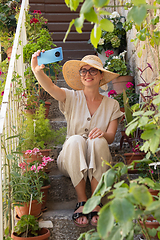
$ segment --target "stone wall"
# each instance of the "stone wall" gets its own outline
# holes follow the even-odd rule
[[[150,44],[149,45],[148,40],[144,41],[139,41],[136,46],[135,46],[133,42],[131,42],[131,39],[135,39],[136,37],[137,32],[135,28],[133,28],[133,29],[127,32],[127,55],[128,67],[129,65],[131,72],[132,70],[132,76],[134,76],[135,84],[135,86],[141,82],[142,82],[141,78],[140,77],[140,71],[136,68],[138,67],[142,69],[144,69],[147,65],[148,62],[151,65],[154,70],[154,72],[152,72],[149,68],[148,70],[144,72],[143,76],[147,81],[148,82],[153,82],[158,75],[158,51],[160,56],[160,47],[156,49],[152,48]],[[127,18],[128,11],[121,7],[117,7],[113,8],[107,8],[107,10],[111,12],[116,11]],[[158,9],[156,15],[155,14],[153,9],[148,11],[148,13],[147,22],[148,22],[156,16],[160,16],[160,9]],[[119,4],[119,0],[112,0],[109,5]],[[137,54],[142,48],[142,56],[139,58]],[[148,0],[148,4],[153,4],[153,0]],[[160,26],[160,22],[158,28],[159,31]]]

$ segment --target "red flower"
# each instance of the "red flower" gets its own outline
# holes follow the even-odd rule
[[[127,89],[128,88],[129,88],[133,86],[133,83],[129,82],[126,84]]]
[[[112,95],[117,95],[117,92],[114,90],[110,90],[108,93],[108,97],[110,97]]]
[[[115,53],[111,50],[108,50],[105,52],[106,56],[107,57],[108,57],[113,54]]]
[[[132,147],[132,151],[135,152],[139,152],[140,150],[139,144],[137,144],[133,149]]]
[[[2,71],[0,71],[0,75],[2,75]]]
[[[39,22],[39,20],[35,18],[32,18],[30,21],[30,25],[31,23],[35,23]]]
[[[41,14],[41,11],[39,10],[34,10],[33,14],[37,13]]]
[[[1,94],[2,97],[4,95],[4,91],[2,91]]]

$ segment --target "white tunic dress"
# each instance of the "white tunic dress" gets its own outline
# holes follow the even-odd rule
[[[66,140],[60,153],[57,160],[58,167],[63,174],[70,177],[74,186],[75,187],[84,177],[85,181],[88,175],[90,182],[93,176],[98,182],[102,175],[109,167],[104,163],[102,167],[102,159],[106,160],[110,162],[112,161],[110,152],[107,141],[104,137],[100,138],[90,139],[89,140],[88,135],[92,129],[96,127],[102,130],[102,131],[106,131],[110,122],[116,119],[120,120],[123,114],[120,110],[118,101],[115,100],[108,97],[104,96],[100,105],[92,117],[89,111],[86,100],[83,90],[78,91],[70,90],[64,88],[66,95],[66,99],[65,103],[59,102],[59,106],[61,111],[65,116],[67,123],[67,135]]]

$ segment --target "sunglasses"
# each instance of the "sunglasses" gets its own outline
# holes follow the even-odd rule
[[[79,70],[80,77],[81,75],[82,77],[86,76],[86,75],[88,71],[90,75],[93,76],[97,75],[97,74],[99,70],[95,68],[91,68],[87,70],[86,68],[83,68]]]

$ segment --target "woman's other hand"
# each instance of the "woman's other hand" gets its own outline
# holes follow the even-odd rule
[[[111,121],[108,126],[107,130],[104,133],[103,131],[96,127],[90,131],[89,136],[90,139],[93,139],[97,137],[99,138],[103,137],[107,140],[108,144],[109,144],[113,143],[117,129],[118,124],[118,120],[116,119],[112,121]]]
[[[89,136],[90,139],[93,139],[97,137],[99,138],[104,136],[104,132],[100,130],[100,129],[95,127],[95,128],[90,131]]]
[[[41,51],[39,50],[32,55],[31,64],[32,71],[36,73],[45,68],[45,65],[43,64],[42,63],[39,67],[37,57],[40,55]],[[42,52],[45,52],[45,50],[42,50]]]

